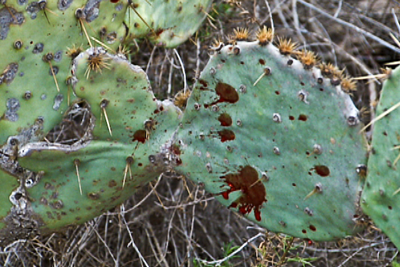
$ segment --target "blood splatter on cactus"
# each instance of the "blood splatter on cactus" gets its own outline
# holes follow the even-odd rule
[[[167,47],[173,47],[177,46],[190,38],[199,27],[206,16],[213,0],[170,1],[160,0],[152,0],[144,1],[132,0],[125,20],[130,29],[131,37],[138,38],[146,36],[155,44],[161,44]]]
[[[359,132],[359,113],[349,96],[343,91],[354,89],[354,83],[331,66],[324,64],[319,68],[314,67],[317,62],[314,55],[307,51],[295,51],[292,42],[281,40],[277,48],[271,44],[272,32],[264,28],[258,35],[258,42],[236,42],[232,45],[217,44],[214,48],[215,53],[202,73],[190,97],[172,150],[176,158],[176,169],[187,177],[202,184],[224,204],[270,230],[313,240],[329,240],[353,234],[359,230],[354,220],[360,213],[358,202],[363,182],[357,172],[357,167],[366,163],[363,139]]]
[[[390,74],[384,84],[380,99],[376,109],[376,114],[377,118],[383,117],[374,123],[371,147],[371,151],[368,161],[368,173],[361,201],[361,205],[364,212],[373,220],[376,225],[384,231],[398,248],[400,247],[400,233],[399,216],[400,208],[399,204],[400,192],[400,173],[398,169],[399,163],[399,125],[400,111],[398,108],[400,100],[399,90],[400,86],[400,68],[398,67]]]

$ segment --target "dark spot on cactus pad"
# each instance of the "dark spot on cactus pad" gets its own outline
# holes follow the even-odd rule
[[[85,18],[87,22],[91,22],[96,19],[99,15],[99,9],[101,0],[90,0],[88,1],[87,1],[86,5],[83,10],[84,15],[85,13]]]
[[[280,91],[275,91],[276,96],[277,95],[280,95]]]
[[[289,119],[290,120],[294,121],[293,120],[295,119],[293,115],[292,117],[290,114]]]
[[[392,206],[388,206],[388,209],[391,210],[392,210]]]
[[[0,75],[0,85],[5,82],[5,83],[10,84],[14,79],[18,71],[19,66],[18,65],[17,63],[11,63],[7,65],[7,66],[4,70]]]
[[[303,234],[306,234],[307,232],[304,228],[302,231]]]
[[[8,34],[10,27],[10,25],[14,24],[15,25],[20,25],[24,22],[25,18],[24,19],[23,13],[18,12],[13,8],[8,6],[1,9],[0,10],[0,40],[5,40]]]
[[[330,172],[329,168],[326,166],[322,165],[318,165],[316,166],[312,169],[316,171],[315,172],[319,175],[323,177],[329,176]]]
[[[8,98],[7,101],[6,105],[7,109],[4,115],[4,118],[12,122],[16,122],[19,118],[17,112],[20,108],[20,104],[17,98]]]
[[[267,202],[266,195],[266,191],[264,186],[262,182],[259,178],[258,172],[253,167],[249,166],[245,166],[238,173],[232,174],[228,174],[225,176],[221,176],[220,178],[225,180],[225,183],[231,188],[226,191],[221,193],[221,194],[225,199],[229,199],[229,195],[231,192],[240,190],[243,194],[237,199],[229,206],[234,208],[238,207],[240,213],[247,214],[254,210],[254,215],[257,221],[261,221],[261,214],[260,209],[263,203]]]
[[[298,118],[298,120],[303,121],[307,121],[307,116],[303,114],[300,114]]]
[[[108,184],[108,185],[110,188],[113,187],[117,186],[117,182],[115,180],[111,180]]]
[[[59,0],[58,3],[58,9],[62,11],[66,10],[71,4],[74,1],[72,0]]]
[[[310,230],[315,231],[316,231],[316,227],[313,225],[311,225],[309,226]]]
[[[205,80],[201,79],[200,78],[199,82],[202,86],[201,85],[200,90],[205,90],[208,86],[208,84]]]
[[[229,114],[225,113],[221,114],[218,118],[219,122],[220,120],[221,126],[231,126],[232,124],[232,119]]]
[[[63,202],[61,200],[57,200],[55,201],[51,203],[50,202],[50,207],[54,208],[55,209],[62,209],[64,206]]]
[[[35,54],[43,52],[44,46],[44,44],[42,43],[37,43],[37,45],[36,43],[33,49],[32,52],[33,53]]]
[[[139,141],[137,142],[145,143],[147,135],[145,130],[137,130],[134,134],[132,142],[133,141]]]
[[[228,84],[219,82],[216,87],[215,90],[217,94],[219,97],[219,99],[213,103],[209,104],[204,104],[204,107],[207,108],[210,106],[214,105],[217,103],[227,102],[230,103],[235,103],[239,100],[239,96],[235,88]]]
[[[92,200],[97,200],[101,197],[100,196],[98,193],[94,193],[92,192],[88,194],[88,197]]]
[[[225,129],[221,131],[218,131],[218,133],[221,139],[221,142],[231,141],[235,139],[235,135],[233,131]]]
[[[259,62],[261,65],[265,65],[265,60],[263,59],[259,59]]]

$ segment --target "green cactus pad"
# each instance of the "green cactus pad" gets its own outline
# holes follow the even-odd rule
[[[10,1],[5,5],[0,3],[0,129],[0,145],[5,143],[9,136],[15,135],[23,129],[31,127],[38,118],[43,121],[43,132],[37,134],[41,136],[52,128],[60,119],[68,107],[68,86],[65,82],[70,75],[69,70],[74,51],[80,47],[87,48],[89,44],[84,32],[85,28],[89,36],[93,37],[116,49],[127,34],[123,22],[127,5],[122,3],[114,4],[109,1],[18,1]],[[57,81],[59,92],[57,88],[53,73]],[[92,45],[96,42],[90,39]]]
[[[358,202],[363,182],[357,172],[357,167],[365,162],[363,138],[359,133],[358,111],[350,99],[334,81],[323,77],[320,70],[311,66],[303,66],[299,61],[281,54],[273,44],[262,45],[257,42],[243,42],[218,48],[203,72],[190,98],[172,150],[176,158],[177,170],[189,178],[204,185],[207,190],[216,195],[218,200],[269,230],[318,241],[341,238],[359,231],[353,219],[360,215]]]
[[[9,232],[14,233],[12,238],[23,237],[38,233],[46,233],[62,229],[67,226],[82,223],[121,203],[134,193],[137,188],[154,179],[167,169],[169,150],[166,146],[181,117],[181,111],[169,101],[157,101],[150,89],[146,74],[139,68],[130,64],[122,55],[112,55],[97,47],[88,50],[75,58],[71,69],[72,77],[72,86],[77,97],[63,116],[61,122],[48,133],[43,140],[35,142],[23,142],[31,132],[27,130],[19,135],[10,137],[0,152],[9,156],[3,163],[8,175],[1,175],[0,179],[10,179],[10,173],[14,176],[13,181],[19,180],[19,185],[9,186],[9,191],[4,193],[13,205],[11,211],[9,205],[2,206],[0,216],[8,214],[1,222],[7,226],[0,228],[0,241],[6,242],[10,240]],[[98,52],[107,63],[102,69],[95,69],[88,74],[86,70]],[[113,131],[111,135],[106,124],[104,108]],[[101,103],[105,98],[108,104],[103,107]],[[39,123],[35,128],[41,128]]]
[[[399,139],[400,133],[399,122],[400,114],[400,110],[396,108],[388,114],[374,123],[371,148],[371,152],[368,161],[368,173],[361,201],[361,206],[364,212],[373,220],[375,224],[385,232],[396,246],[400,249],[400,226],[399,222],[400,204],[400,195],[399,191],[400,185],[400,176],[398,159],[399,151],[398,147],[400,143]],[[398,66],[384,83],[379,103],[376,110],[377,117],[400,103],[400,96],[399,92],[400,86],[400,69]]]
[[[129,28],[132,37],[136,38],[148,36],[151,41],[156,44],[161,44],[167,47],[175,47],[187,40],[195,33],[200,26],[202,22],[206,17],[213,0],[170,1],[160,0],[153,0],[143,1],[133,0],[127,12],[127,15],[125,20]]]

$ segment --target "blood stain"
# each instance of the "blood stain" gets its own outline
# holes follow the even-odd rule
[[[329,168],[326,166],[322,165],[318,165],[314,167],[315,172],[319,175],[323,177],[329,176],[330,172]]]
[[[259,177],[257,170],[250,166],[244,166],[238,173],[232,174],[228,174],[225,176],[221,176],[220,178],[225,180],[225,183],[231,188],[226,191],[222,192],[221,194],[225,199],[229,199],[229,194],[234,191],[242,191],[242,196],[232,203],[230,207],[234,208],[238,207],[241,214],[247,214],[254,210],[254,215],[257,221],[261,221],[261,214],[260,209],[263,203],[267,202],[266,195],[266,190],[264,186]]]
[[[145,130],[137,130],[134,134],[132,142],[133,141],[138,141],[142,143],[145,143],[146,139],[146,137],[147,135]]]
[[[219,122],[220,120],[221,126],[231,126],[232,124],[232,119],[229,114],[225,113],[221,114],[218,118]]]
[[[213,103],[209,104],[204,104],[204,107],[207,108],[218,103],[226,102],[231,103],[235,103],[239,100],[239,96],[235,88],[230,85],[225,83],[219,82],[216,87],[215,90],[216,92],[219,97],[219,99]]]
[[[221,139],[221,142],[223,142],[235,140],[235,136],[234,132],[230,130],[225,129],[221,131],[218,131],[218,133]]]
[[[303,114],[300,114],[298,118],[298,120],[303,121],[307,121],[307,116]]]

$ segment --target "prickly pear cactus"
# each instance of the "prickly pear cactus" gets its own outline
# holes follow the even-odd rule
[[[294,236],[319,241],[345,237],[359,230],[354,220],[360,213],[358,205],[363,179],[358,175],[366,161],[363,140],[359,132],[359,112],[348,95],[343,90],[353,89],[354,84],[330,65],[321,65],[321,69],[313,67],[317,60],[311,52],[295,52],[293,44],[286,40],[280,40],[279,49],[270,43],[271,32],[264,29],[258,34],[259,42],[237,42],[233,45],[216,44],[215,53],[204,70],[189,99],[186,110],[172,149],[176,158],[177,170],[187,177],[204,185],[207,190],[216,195],[219,201],[272,231],[285,233]],[[289,55],[297,55],[298,60]]]
[[[134,0],[130,2],[130,9],[128,9],[127,15],[125,20],[130,30],[131,36],[134,38],[148,36],[153,43],[163,45],[167,47],[173,47],[177,46],[185,41],[196,32],[202,22],[206,17],[213,0],[192,0],[176,1],[154,0],[142,1]]]
[[[40,233],[45,233],[61,229],[66,226],[82,223],[125,201],[137,188],[154,179],[165,170],[169,151],[163,146],[168,140],[179,121],[180,111],[168,101],[161,102],[156,100],[150,89],[146,74],[139,67],[131,65],[122,55],[112,55],[95,46],[75,58],[71,70],[72,87],[76,96],[60,123],[49,132],[41,141],[24,143],[27,133],[9,137],[7,144],[2,147],[2,153],[9,158],[4,162],[11,166],[5,166],[6,175],[0,177],[10,184],[9,200],[4,199],[4,203],[12,203],[7,205],[8,211],[2,205],[2,229],[0,229],[0,241],[8,241],[10,231],[13,238]],[[98,71],[89,71],[94,63],[98,64]]]
[[[400,68],[398,67],[388,77],[384,84],[379,103],[376,109],[376,117],[384,116],[375,122],[373,132],[371,150],[368,161],[368,172],[366,182],[362,196],[361,203],[364,212],[373,220],[376,225],[384,231],[398,248],[400,247],[400,227],[399,223],[400,201],[400,173],[398,169],[399,151],[399,125],[400,111],[398,108],[400,100],[399,90],[400,88]]]
[[[82,48],[86,48],[95,43],[89,36],[94,37],[112,48],[116,49],[126,35],[126,28],[122,25],[126,10],[126,5],[120,4],[114,4],[109,1],[18,1],[10,1],[5,4],[0,4],[0,121],[0,145],[4,143],[8,137],[14,135],[23,128],[33,126],[38,119],[42,123],[43,131],[42,135],[50,130],[60,119],[68,107],[68,85],[66,81],[69,76],[71,58],[77,55]]]

